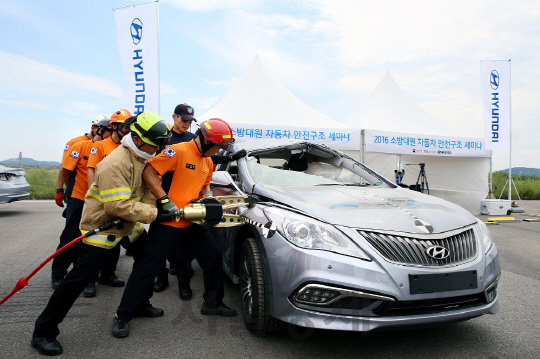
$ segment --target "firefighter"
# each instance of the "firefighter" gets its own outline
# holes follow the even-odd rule
[[[75,238],[81,235],[79,228],[79,224],[84,203],[84,197],[88,189],[87,176],[86,172],[89,153],[94,142],[103,140],[102,134],[106,137],[111,133],[103,132],[103,128],[108,128],[109,118],[105,117],[91,126],[94,136],[92,140],[85,140],[69,145],[70,150],[67,156],[63,159],[61,168],[58,175],[62,177],[62,183],[66,183],[66,191],[65,193],[67,206],[65,210],[65,216],[66,220],[64,229],[60,236],[60,241],[57,250]],[[51,285],[55,290],[67,273],[69,267],[77,261],[78,246],[72,246],[55,257],[52,262]],[[102,117],[100,114],[96,119]]]
[[[148,159],[154,155],[160,145],[165,143],[170,136],[169,130],[160,116],[152,112],[146,112],[138,115],[135,121],[131,123],[131,129],[137,129],[122,139],[122,145],[109,154],[97,167],[95,181],[86,194],[80,227],[82,233],[86,233],[112,220],[121,219],[125,221],[119,226],[84,239],[81,244],[78,261],[52,295],[46,307],[36,321],[31,343],[43,355],[60,355],[64,350],[56,339],[59,333],[58,325],[62,322],[68,312],[91,278],[95,277],[101,267],[111,255],[112,249],[119,244],[132,249],[136,267],[141,257],[147,235],[142,223],[146,223],[173,220],[179,213],[156,208],[156,199],[147,189],[142,173]],[[144,294],[133,314],[149,317],[157,317],[163,315],[163,311],[152,306],[149,301],[152,291]]]
[[[84,135],[78,136],[68,141],[64,147],[64,150],[62,158],[62,163],[70,153],[71,146],[78,142],[82,141],[91,140],[94,138],[98,122],[103,119],[108,118],[106,115],[99,115],[92,120],[90,133],[85,133]],[[64,192],[64,186],[65,184],[61,172],[59,172],[57,182],[57,186],[55,200],[56,204],[61,207],[64,207],[63,200],[65,199]]]
[[[176,248],[173,248],[169,254],[168,258],[170,265],[170,270],[167,270],[165,261],[162,265],[155,282],[153,290],[156,292],[162,292],[169,284],[168,277],[168,273],[178,276],[179,293],[181,300],[190,300],[192,297],[192,291],[190,285],[190,281],[194,274],[191,264],[194,258],[192,254],[186,251],[179,254],[177,262]],[[189,132],[192,122],[196,122],[194,109],[186,103],[177,105],[172,116],[173,120],[172,135],[168,145],[185,142],[189,142],[197,137],[194,133]],[[210,156],[214,165],[225,163],[236,160],[246,155],[246,150],[241,151],[228,155],[217,155]],[[173,172],[168,172],[162,176],[162,187],[168,194],[171,183]],[[159,150],[164,150],[165,146]]]
[[[236,311],[223,303],[224,294],[222,256],[216,242],[206,227],[186,220],[175,220],[168,222],[153,222],[150,226],[149,234],[144,256],[138,265],[135,265],[129,278],[116,314],[113,320],[112,336],[122,338],[129,336],[129,323],[145,298],[142,294],[151,293],[155,277],[174,245],[178,242],[179,252],[187,250],[194,254],[203,271],[205,289],[200,314],[207,315],[236,316]],[[146,165],[143,176],[148,187],[158,199],[158,206],[172,211],[187,205],[194,199],[202,197],[209,192],[209,185],[213,170],[213,163],[209,157],[216,154],[220,149],[227,149],[233,142],[232,129],[221,119],[211,119],[202,123],[194,140],[169,146]],[[169,171],[174,171],[169,196],[162,187],[159,176]]]
[[[123,109],[117,111],[111,115],[109,124],[112,131],[110,138],[102,142],[95,144],[91,150],[90,154],[90,158],[88,162],[88,172],[87,176],[89,185],[93,184],[95,177],[95,171],[97,164],[101,161],[115,149],[119,146],[122,139],[125,135],[129,133],[129,126],[125,124],[126,119],[130,118],[132,114],[127,110]],[[123,287],[125,284],[124,280],[118,278],[115,273],[120,253],[120,246],[112,250],[114,254],[109,262],[101,269],[99,277],[92,279],[83,292],[84,297],[96,297],[96,283],[98,280],[100,284],[115,287]]]

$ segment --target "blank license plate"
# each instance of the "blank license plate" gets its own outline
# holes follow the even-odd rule
[[[409,274],[410,294],[416,294],[440,292],[460,290],[470,289],[474,289],[478,287],[477,280],[477,271],[466,271],[461,272],[438,274],[433,274],[413,275]]]

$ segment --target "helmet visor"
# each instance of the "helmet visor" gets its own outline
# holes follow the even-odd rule
[[[231,140],[225,141],[222,143],[216,143],[214,144],[218,146],[222,149],[227,151],[230,148],[234,145],[235,140],[233,139]]]
[[[153,146],[162,146],[166,144],[171,136],[171,134],[167,127],[167,125],[163,122],[158,122],[153,125],[149,130],[144,130],[139,123],[135,122],[134,125],[142,137],[141,139],[145,142]]]

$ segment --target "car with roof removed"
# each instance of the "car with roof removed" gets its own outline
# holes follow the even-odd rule
[[[246,149],[248,155],[236,162],[220,165],[214,173],[211,185],[214,196],[235,195],[247,196],[249,204],[226,210],[231,214],[240,215],[245,225],[230,227],[215,227],[214,234],[223,251],[224,270],[239,287],[244,323],[252,333],[265,334],[278,330],[286,323],[311,328],[367,332],[374,330],[415,328],[464,321],[486,314],[495,314],[499,309],[497,286],[501,275],[499,256],[485,223],[457,205],[439,198],[397,186],[346,154],[320,144],[287,140],[259,140],[236,144],[237,149]]]

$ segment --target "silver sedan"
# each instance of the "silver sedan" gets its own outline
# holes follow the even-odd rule
[[[354,331],[430,326],[466,320],[486,314],[495,314],[499,309],[497,287],[501,272],[498,253],[486,225],[461,207],[441,199],[397,186],[349,156],[328,147],[307,142],[261,140],[237,145],[249,151],[247,156],[216,171],[212,183],[214,195],[244,194],[250,196],[250,206],[235,208],[234,213],[242,216],[246,222],[245,226],[217,228],[215,235],[223,249],[224,268],[234,282],[240,285],[244,324],[253,333],[263,334],[278,330],[285,322],[305,327]]]
[[[28,199],[30,196],[30,186],[26,181],[24,168],[10,168],[0,165],[0,204],[4,203],[8,203],[20,200]]]

